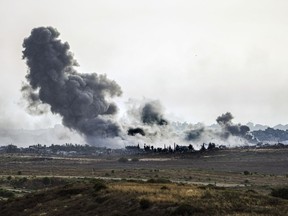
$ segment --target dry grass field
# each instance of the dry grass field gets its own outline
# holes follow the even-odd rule
[[[0,155],[0,196],[1,202],[0,215],[139,215],[242,215],[288,215],[288,150],[273,149],[275,150],[224,150],[200,154],[146,155],[134,155],[124,156],[127,160],[121,160],[119,156],[106,156],[85,158],[57,157],[11,154]]]
[[[253,190],[249,189],[229,188],[217,187],[210,185],[204,186],[170,183],[151,183],[119,181],[117,182],[106,182],[93,179],[82,179],[69,181],[62,185],[54,186],[49,189],[43,189],[33,193],[28,193],[19,197],[10,198],[6,201],[2,201],[0,208],[0,215],[105,215],[136,215],[140,216],[145,215],[212,215],[287,215],[288,211],[288,200],[278,198],[267,195],[260,194]]]

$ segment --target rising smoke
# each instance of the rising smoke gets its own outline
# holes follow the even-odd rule
[[[187,143],[189,141],[200,143],[204,141],[209,142],[213,139],[227,140],[230,137],[240,137],[249,141],[253,141],[253,137],[249,133],[250,130],[248,126],[232,123],[233,116],[228,112],[215,119],[220,126],[221,131],[214,131],[205,127],[191,127],[184,130],[177,130],[164,118],[163,109],[159,101],[146,101],[139,106],[134,106],[128,113],[128,119],[134,119],[127,123],[121,122],[121,127],[115,122],[114,118],[118,109],[115,103],[111,102],[113,97],[121,96],[122,92],[120,87],[115,81],[107,79],[106,75],[99,75],[95,73],[86,74],[77,72],[75,68],[78,64],[71,53],[69,44],[67,42],[63,43],[59,38],[59,33],[54,27],[40,27],[32,30],[30,36],[24,40],[23,47],[23,59],[25,59],[28,67],[28,72],[26,76],[27,82],[22,88],[23,95],[27,100],[30,113],[38,114],[42,114],[46,112],[50,109],[52,113],[61,115],[64,126],[77,131],[85,137],[88,142],[92,142],[98,139],[107,138],[111,138],[119,136],[124,140],[132,140],[141,139],[146,142],[156,143],[160,142],[169,144],[172,141]]]
[[[141,114],[141,119],[144,124],[152,125],[154,124],[162,126],[163,125],[167,125],[168,123],[168,121],[163,118],[162,110],[163,110],[161,105],[159,101],[150,101],[152,102],[148,102],[142,107]]]
[[[111,102],[111,98],[122,95],[121,87],[114,81],[110,80],[104,75],[99,75],[95,73],[87,74],[77,72],[74,67],[79,66],[71,53],[69,43],[63,42],[59,39],[59,33],[54,27],[40,27],[32,30],[30,36],[24,40],[23,47],[24,47],[23,56],[28,66],[28,74],[25,76],[28,82],[22,89],[23,94],[28,100],[30,111],[40,114],[45,112],[37,107],[42,104],[48,104],[52,113],[61,115],[63,124],[67,127],[75,130],[87,137],[91,136],[96,137],[114,137],[119,135],[120,129],[117,123],[112,119],[117,111],[117,107],[115,103]]]
[[[162,134],[166,127],[163,127],[168,125],[168,121],[164,118],[163,110],[162,106],[158,100],[148,100],[146,99],[142,101],[141,102],[130,99],[130,103],[132,104],[132,107],[128,108],[128,119],[132,119],[135,121],[130,122],[127,130],[127,134],[131,136],[135,136],[136,134],[140,134],[143,136],[147,136],[149,137]],[[132,129],[130,125],[135,125]],[[139,105],[140,102],[140,107]]]
[[[205,128],[203,127],[195,129],[194,129],[187,131],[186,132],[185,140],[190,141],[196,141],[200,139],[201,139],[202,135],[205,131]]]
[[[217,123],[224,129],[224,133],[228,136],[231,135],[238,136],[242,136],[244,137],[250,130],[248,126],[246,126],[238,124],[237,125],[232,123],[233,118],[234,118],[230,112],[226,112],[228,113],[223,114],[216,119]]]
[[[145,133],[143,129],[138,127],[139,128],[129,128],[128,131],[128,135],[131,136],[135,136],[137,134],[141,134],[139,135],[145,136]]]
[[[248,140],[249,141],[255,141],[253,137],[249,132],[250,132],[250,128],[248,126],[239,124],[233,124],[232,122],[233,118],[234,118],[230,112],[226,112],[228,113],[223,114],[216,119],[217,123],[220,125],[223,130],[222,136],[223,138],[227,138],[232,135],[232,136],[236,136],[244,138]]]
[[[143,98],[143,99],[139,100],[135,99],[131,99],[126,103],[127,107],[127,116],[121,122],[123,127],[127,132],[128,137],[126,137],[126,140],[131,140],[135,141],[137,137],[137,143],[140,139],[144,143],[150,143],[159,144],[164,142],[169,143],[172,139],[172,141],[179,140],[179,139],[173,129],[164,116],[163,108],[160,101]]]
[[[41,115],[47,112],[48,112],[49,108],[50,107],[45,104],[43,104],[40,99],[39,96],[38,92],[35,92],[30,85],[26,84],[23,83],[21,90],[23,94],[24,98],[26,98],[28,102],[27,111],[32,115]]]
[[[232,114],[229,112],[226,113],[221,115],[222,116],[217,117],[216,122],[218,123],[218,127],[213,128],[205,127],[204,125],[200,126],[194,126],[190,129],[185,131],[184,136],[186,141],[190,141],[195,142],[199,144],[202,142],[208,142],[212,141],[218,143],[229,144],[227,145],[235,146],[235,144],[245,144],[257,142],[257,141],[250,132],[250,128],[248,126],[239,124],[235,124],[232,122],[233,118]]]

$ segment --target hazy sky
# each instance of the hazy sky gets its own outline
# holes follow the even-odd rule
[[[57,0],[0,0],[0,106],[0,127],[35,128],[50,127],[61,121],[59,117],[49,114],[42,116],[31,116],[25,111],[20,92],[21,82],[25,80],[27,68],[21,57],[23,39],[29,36],[32,28],[43,26],[52,26],[57,28],[63,41],[67,41],[80,65],[79,71],[87,73],[89,72],[106,73],[109,78],[115,80],[122,88],[124,94],[118,101],[122,112],[124,112],[125,102],[130,98],[142,98],[159,99],[165,108],[166,113],[170,119],[194,123],[201,122],[208,124],[214,123],[217,116],[228,111],[236,117],[234,121],[243,123],[252,122],[273,125],[280,123],[288,124],[288,62],[287,58],[288,44],[288,1],[282,0],[190,0],[185,1],[153,0],[138,1],[134,0],[110,1],[85,0],[79,1]]]

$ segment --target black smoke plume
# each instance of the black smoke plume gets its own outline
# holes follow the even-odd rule
[[[163,118],[162,109],[161,104],[157,101],[150,101],[152,102],[147,102],[143,107],[141,111],[141,119],[144,124],[152,125],[156,124],[157,125],[163,126],[161,125],[167,125],[168,123],[168,121]]]
[[[60,34],[54,27],[40,27],[32,30],[30,36],[24,40],[23,47],[23,59],[25,59],[28,66],[28,73],[26,77],[28,84],[22,88],[24,95],[28,100],[30,108],[36,107],[40,104],[48,104],[52,113],[61,115],[62,119],[64,125],[81,133],[87,137],[91,136],[96,137],[114,137],[118,135],[120,131],[119,126],[112,120],[112,116],[117,112],[117,107],[114,103],[110,101],[111,98],[122,94],[120,86],[114,81],[107,79],[106,75],[99,75],[95,73],[87,74],[79,73],[73,68],[78,65],[71,52],[68,42],[63,42],[58,38]]]
[[[44,104],[40,101],[38,92],[34,92],[34,91],[30,85],[26,84],[23,83],[21,90],[23,94],[24,98],[26,98],[28,101],[27,111],[32,115],[40,115],[46,113],[49,109],[49,107],[48,106]]]
[[[216,119],[217,123],[221,126],[230,125],[232,124],[232,119],[234,118],[230,112],[226,112],[228,113],[223,114]]]
[[[137,134],[141,134],[139,135],[145,136],[145,133],[143,129],[141,128],[129,128],[127,132],[129,136],[135,136]]]
[[[189,141],[193,141],[198,140],[200,139],[205,130],[204,131],[204,127],[202,127],[202,128],[190,130],[186,132],[185,140]]]
[[[221,126],[224,131],[222,135],[222,137],[227,138],[231,135],[236,136],[242,137],[250,141],[255,141],[252,139],[254,139],[252,135],[250,133],[250,129],[248,126],[239,124],[234,124],[232,123],[232,119],[234,118],[230,112],[226,112],[228,113],[223,114],[216,119],[217,123]]]

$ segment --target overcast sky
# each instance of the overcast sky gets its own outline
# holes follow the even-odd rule
[[[24,0],[0,0],[0,126],[10,128],[45,128],[61,122],[61,118],[50,114],[42,116],[31,116],[25,111],[20,92],[21,84],[25,79],[27,68],[21,57],[23,39],[29,36],[31,29],[41,26],[53,26],[59,30],[61,39],[68,42],[80,66],[79,71],[87,73],[93,72],[106,74],[121,86],[124,94],[117,102],[124,113],[125,103],[129,98],[142,98],[159,99],[165,108],[165,112],[171,120],[179,120],[193,123],[202,122],[208,124],[215,123],[216,116],[229,111],[235,116],[234,122],[246,123],[250,121],[273,126],[279,123],[288,124],[288,63],[287,59],[288,43],[288,1],[282,0],[189,0],[185,1],[153,0],[138,1],[134,0],[110,1],[84,0],[80,1],[66,0]]]

